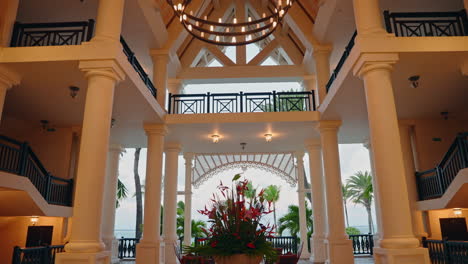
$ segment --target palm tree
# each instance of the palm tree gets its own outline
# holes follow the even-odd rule
[[[299,207],[296,205],[290,205],[288,208],[288,213],[283,216],[279,219],[279,226],[278,231],[281,236],[286,229],[292,236],[296,236],[300,232]],[[311,210],[308,206],[308,204],[306,201],[306,219],[308,234],[313,232],[312,208]]]
[[[369,231],[371,234],[374,231],[371,211],[371,207],[373,199],[373,193],[372,178],[371,174],[367,171],[361,172],[363,171],[359,171],[353,175],[347,180],[347,184],[352,194],[352,199],[353,203],[363,205],[366,209],[368,215],[368,219]]]
[[[117,185],[116,202],[116,208],[119,208],[120,204],[120,200],[121,201],[126,198],[127,198],[128,192],[128,190],[124,183],[119,179],[118,180]]]
[[[177,233],[178,237],[182,237],[184,234],[184,219],[185,205],[183,201],[179,201],[177,204]],[[202,228],[206,228],[206,224],[204,221],[198,220],[193,220],[192,218],[191,223],[191,236],[194,237],[205,237],[206,235]]]
[[[280,187],[275,185],[269,185],[264,189],[264,193],[263,196],[268,202],[273,204],[273,211],[275,227],[277,225],[276,210],[276,203],[279,199],[280,195]]]
[[[135,234],[137,239],[140,239],[142,234],[143,207],[142,198],[142,190],[140,178],[138,170],[139,166],[139,160],[140,156],[141,148],[137,148],[135,149],[134,160],[134,180],[135,184],[136,210],[136,220],[135,227],[136,225]]]
[[[247,185],[247,189],[248,188],[245,192],[244,190],[244,196],[247,198],[252,199],[256,194],[256,188],[254,188],[252,183],[250,180]]]
[[[347,206],[347,202],[350,201],[350,200],[352,196],[352,192],[351,192],[349,184],[342,184],[342,191],[344,208],[345,212],[346,226],[349,227],[349,220]]]

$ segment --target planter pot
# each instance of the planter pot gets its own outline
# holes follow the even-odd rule
[[[218,256],[214,256],[215,263],[218,264],[259,264],[262,260],[262,256],[251,256],[244,254],[235,254],[237,255],[227,256],[222,256],[224,257]]]

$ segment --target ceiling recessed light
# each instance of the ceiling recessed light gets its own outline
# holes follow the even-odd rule
[[[215,134],[211,136],[213,144],[214,143],[218,143],[220,138],[220,136]]]
[[[273,138],[272,134],[268,133],[264,135],[266,142],[271,142],[272,140],[272,136]]]

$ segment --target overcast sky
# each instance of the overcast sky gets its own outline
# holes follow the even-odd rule
[[[130,197],[121,202],[121,206],[117,210],[115,229],[134,229],[135,221],[136,202],[133,196],[135,189],[133,171],[134,149],[127,149],[120,161],[119,170],[119,178],[124,182],[128,189]],[[277,215],[279,219],[287,210],[288,205],[293,204],[297,204],[297,188],[291,186],[278,176],[258,169],[248,169],[244,174],[245,177],[253,181],[254,185],[261,188],[271,184],[273,184],[281,186],[280,200],[277,205]],[[370,170],[369,156],[367,150],[361,144],[348,144],[339,146],[341,164],[342,180],[344,181],[357,171],[362,170]],[[215,176],[206,182],[197,189],[193,189],[193,201],[192,214],[194,219],[206,219],[196,211],[205,207],[210,197],[215,192],[220,180],[224,183],[229,183],[233,176],[237,173],[243,172],[241,169],[235,169],[230,171],[226,171]],[[363,207],[349,203],[348,208],[349,218],[351,226],[363,226],[367,225],[367,215]],[[178,181],[178,190],[183,192],[185,178],[184,174],[185,170],[183,157],[179,156]],[[146,166],[146,148],[141,151],[139,171],[142,181],[144,181]],[[307,176],[309,176],[309,170],[308,155],[304,158]],[[184,200],[183,196],[179,195],[177,200]]]

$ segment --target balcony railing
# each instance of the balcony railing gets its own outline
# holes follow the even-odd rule
[[[464,241],[458,241],[436,240],[427,240],[423,239],[423,246],[428,248],[430,258],[432,263],[439,264],[464,264],[468,263],[468,242]]]
[[[12,264],[55,264],[55,258],[56,254],[64,251],[64,245],[58,245],[56,246],[35,247],[29,248],[25,248],[15,247],[13,251]]]
[[[343,66],[350,54],[355,44],[355,39],[357,35],[357,31],[355,31],[349,42],[345,48],[345,49],[339,61],[330,78],[327,84],[326,85],[326,91],[328,92],[333,83],[337,77]]]
[[[13,31],[10,46],[13,47],[40,46],[50,46],[73,45],[79,45],[83,42],[88,41],[92,38],[94,30],[94,20],[91,19],[87,21],[75,22],[43,23],[27,23],[27,24],[16,22]]]
[[[118,254],[118,258],[121,259],[134,259],[136,256],[136,246],[139,242],[139,239],[135,238],[125,238],[123,237],[119,239]]]
[[[464,133],[459,133],[442,160],[436,168],[421,172],[416,172],[417,184],[418,185],[419,199],[424,200],[441,197],[455,178],[460,170],[468,167],[468,132]]]
[[[385,10],[384,15],[386,28],[389,33],[393,33],[399,37],[425,37],[429,36],[438,37],[461,36],[468,36],[468,21],[465,9],[458,12],[424,12],[402,13],[391,13]]]
[[[93,36],[95,21],[91,19],[87,21],[77,22],[41,23],[33,23],[25,24],[17,22],[14,27],[10,47],[16,47],[43,46],[79,45],[83,42],[90,41]],[[131,49],[122,36],[121,35],[120,40],[123,47],[123,51],[131,65],[138,74],[155,99],[157,95],[157,90]]]
[[[294,92],[274,92],[256,93],[218,93],[196,94],[169,94],[169,99],[168,112],[171,114],[194,114],[217,113],[235,113],[258,112],[279,112],[302,111],[316,111],[314,91]]]
[[[30,180],[46,201],[51,204],[66,206],[71,206],[72,202],[73,182],[71,179],[67,180],[52,176],[45,168],[27,143],[23,143],[4,136],[0,136],[0,170],[26,177]]]
[[[147,87],[155,99],[157,96],[157,91],[153,83],[150,79],[133,52],[128,45],[122,36],[121,35],[120,41],[123,47],[123,51],[126,56],[127,56],[128,60],[134,69],[139,75],[143,82]]]
[[[352,239],[353,245],[353,249],[354,255],[373,255],[373,249],[374,245],[373,236],[372,234],[361,234],[359,235],[350,235],[349,237],[351,241]]]

